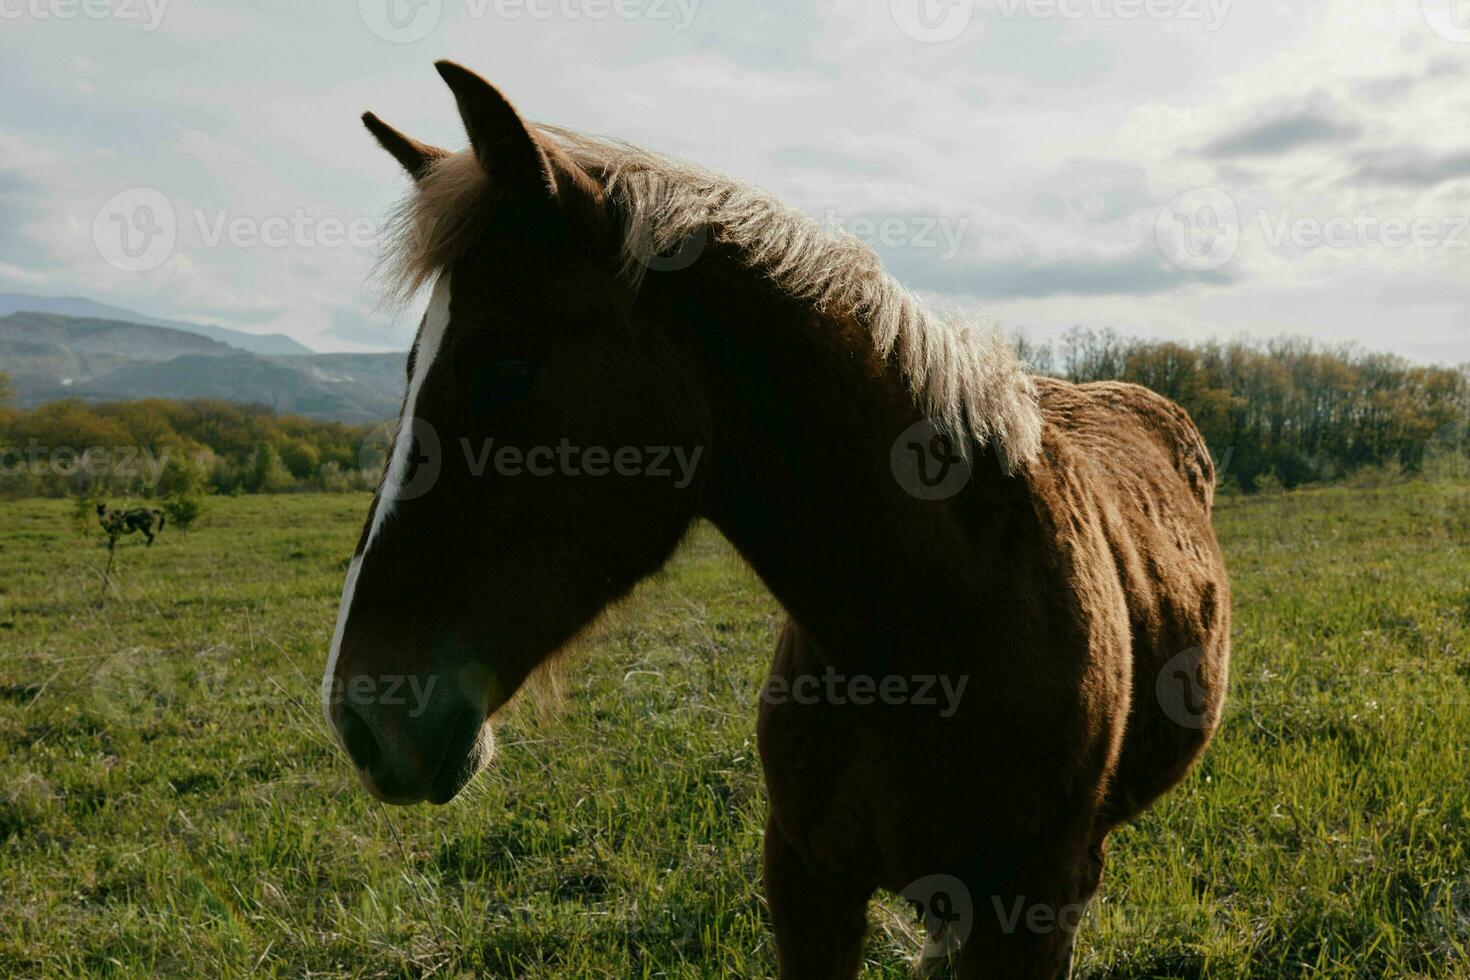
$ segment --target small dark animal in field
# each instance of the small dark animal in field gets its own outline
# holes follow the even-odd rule
[[[120,536],[140,532],[145,536],[147,545],[151,546],[157,533],[163,530],[165,523],[165,516],[161,510],[146,508],[137,508],[126,510],[111,510],[104,502],[97,505],[99,523],[108,537],[110,551]]]

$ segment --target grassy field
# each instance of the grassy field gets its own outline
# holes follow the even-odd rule
[[[316,695],[344,569],[368,499],[360,495],[217,499],[189,537],[168,529],[155,547],[121,546],[113,583],[102,581],[106,549],[74,528],[65,501],[0,501],[0,975],[185,973],[662,977],[769,976],[772,962],[757,861],[764,804],[754,740],[754,697],[781,617],[777,607],[716,534],[701,530],[667,573],[610,616],[567,662],[559,708],[516,704],[501,728],[498,764],[450,808],[393,810],[369,801],[326,736]],[[1470,976],[1470,487],[1422,483],[1222,500],[1217,519],[1235,583],[1235,670],[1230,711],[1205,764],[1140,822],[1116,835],[1104,888],[1079,942],[1081,978]],[[874,906],[866,976],[903,977],[916,942],[909,909],[890,900]]]

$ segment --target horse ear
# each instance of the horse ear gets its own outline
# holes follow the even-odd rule
[[[448,151],[419,142],[401,133],[382,121],[373,112],[365,112],[362,117],[363,123],[383,148],[393,155],[416,182],[425,176],[436,161],[448,155]]]
[[[455,96],[475,156],[497,190],[513,193],[533,193],[551,197],[555,187],[553,174],[547,156],[513,107],[497,89],[478,75],[450,61],[438,61],[436,68]]]

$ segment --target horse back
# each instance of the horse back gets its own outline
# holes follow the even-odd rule
[[[1045,419],[1054,436],[1046,449],[1054,462],[1059,449],[1065,453],[1067,463],[1093,468],[1100,479],[1093,491],[1107,493],[1110,482],[1116,491],[1172,500],[1178,491],[1177,476],[1207,516],[1214,502],[1215,467],[1202,436],[1186,412],[1174,402],[1140,385],[1118,382],[1097,382],[1079,385],[1052,379],[1038,379],[1038,390]]]

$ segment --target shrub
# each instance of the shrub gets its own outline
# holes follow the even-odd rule
[[[168,462],[160,488],[165,494],[162,508],[169,522],[186,533],[203,512],[206,481],[204,467],[198,460],[185,457],[173,456]]]
[[[170,524],[186,533],[202,513],[204,508],[202,494],[181,494],[165,498],[162,508]]]

